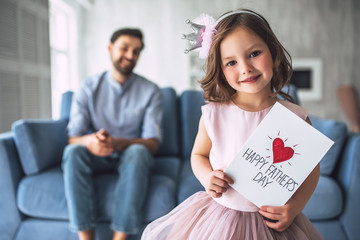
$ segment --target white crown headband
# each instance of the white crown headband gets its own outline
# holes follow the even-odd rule
[[[182,38],[189,40],[190,47],[183,52],[187,53],[196,49],[199,51],[199,58],[206,59],[208,56],[213,37],[216,31],[215,28],[220,21],[231,15],[245,13],[254,15],[258,17],[260,16],[250,11],[239,10],[233,11],[226,14],[221,17],[216,21],[213,17],[203,13],[198,17],[192,21],[187,18],[186,23],[191,25],[191,29],[193,30],[193,33],[187,34],[183,34]]]

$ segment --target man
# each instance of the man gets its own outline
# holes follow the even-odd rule
[[[144,45],[141,31],[137,29],[120,29],[112,35],[108,48],[112,63],[111,70],[86,79],[74,96],[68,127],[69,143],[64,152],[62,165],[64,173],[65,191],[68,205],[71,230],[77,232],[80,239],[94,239],[94,230],[96,219],[96,210],[93,178],[95,173],[106,171],[115,171],[119,173],[115,189],[113,203],[113,217],[111,227],[114,231],[113,239],[126,239],[128,234],[135,234],[140,230],[142,219],[142,208],[145,201],[148,186],[150,170],[154,160],[152,155],[157,151],[160,137],[160,126],[162,115],[162,102],[161,91],[155,84],[133,72],[142,49]]]

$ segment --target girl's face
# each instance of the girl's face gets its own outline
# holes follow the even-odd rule
[[[220,45],[221,62],[222,70],[229,85],[238,92],[253,94],[259,93],[270,94],[271,90],[270,83],[273,76],[273,63],[270,51],[266,43],[256,34],[252,31],[243,27],[238,27],[223,39]]]

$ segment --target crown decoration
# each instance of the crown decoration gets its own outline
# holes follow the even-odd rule
[[[216,27],[218,23],[228,16],[236,14],[245,13],[251,14],[259,17],[257,14],[251,11],[243,10],[236,10],[238,11],[233,11],[223,15],[219,19],[215,21],[213,17],[203,13],[198,17],[192,21],[187,18],[186,23],[191,25],[192,33],[188,34],[183,34],[182,37],[184,39],[189,40],[190,47],[183,52],[187,53],[193,50],[197,50],[199,53],[199,58],[206,59],[208,56],[214,34],[216,33]]]
[[[183,52],[187,53],[196,49],[199,53],[199,57],[203,59],[207,58],[210,47],[212,42],[212,38],[215,32],[215,26],[216,26],[214,18],[206,14],[201,14],[200,16],[192,21],[186,19],[186,23],[191,25],[192,33],[188,34],[183,34],[182,38],[189,40],[190,47]]]
[[[206,26],[197,24],[193,22],[192,22],[188,19],[187,18],[186,23],[191,25],[191,29],[193,30],[193,33],[187,34],[183,34],[183,37],[181,38],[189,40],[190,48],[185,50],[184,52],[187,54],[190,51],[198,48],[202,46],[203,39],[202,38],[204,32],[206,28]]]

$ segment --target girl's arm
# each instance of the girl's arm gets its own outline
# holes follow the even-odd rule
[[[222,195],[233,181],[232,179],[221,170],[213,170],[210,163],[209,159],[209,155],[212,144],[210,139],[205,128],[202,117],[201,118],[199,124],[199,128],[194,144],[191,155],[191,163],[192,169],[195,175],[200,182],[204,187],[207,193],[211,196],[216,198],[222,196]]]
[[[278,222],[274,222],[266,221],[267,226],[273,229],[281,232],[287,229],[291,224],[296,216],[301,213],[305,206],[308,201],[315,190],[319,179],[320,173],[320,165],[318,164],[313,170],[294,194],[284,206],[276,207],[266,206],[262,206],[259,211],[264,217],[277,221]],[[311,123],[308,117],[306,120],[310,125]]]

